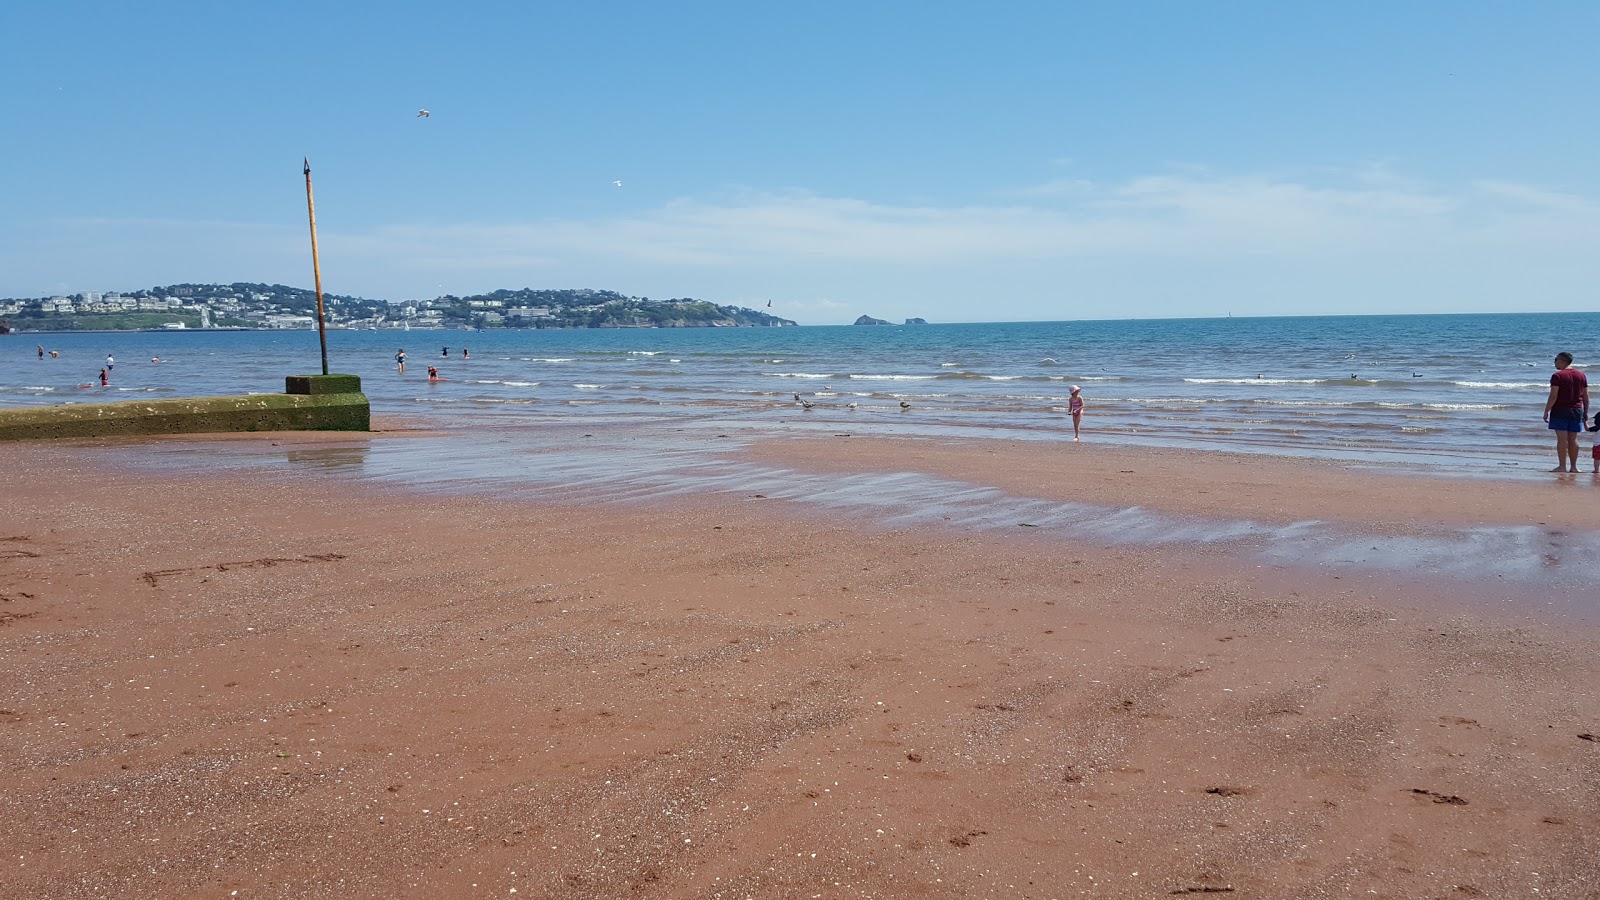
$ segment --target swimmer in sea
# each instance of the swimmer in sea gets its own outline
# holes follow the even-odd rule
[[[403,348],[397,350],[395,357],[398,371],[401,375],[404,373],[405,364],[407,356]]]
[[[467,359],[465,358],[470,358],[467,348],[463,347],[462,350],[462,358]]]
[[[428,368],[428,379],[431,381],[435,381],[439,380],[439,376],[437,368],[431,365]]]
[[[449,355],[447,346],[441,347],[441,357],[448,357]]]
[[[100,382],[102,387],[108,386],[109,382],[108,377],[108,371],[106,368],[102,368],[99,374]]]

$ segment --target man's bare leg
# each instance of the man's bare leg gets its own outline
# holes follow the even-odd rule
[[[1574,473],[1579,472],[1577,467],[1579,455],[1578,434],[1575,432],[1564,432],[1567,439],[1567,455],[1569,463],[1569,472]]]
[[[1569,448],[1568,439],[1569,433],[1558,430],[1555,433],[1556,449],[1558,460],[1558,465],[1550,471],[1557,473],[1563,473],[1568,471]]]

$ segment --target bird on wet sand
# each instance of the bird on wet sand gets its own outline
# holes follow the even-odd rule
[[[910,409],[910,403],[904,400],[901,400],[899,405],[902,410]]]
[[[847,408],[853,410],[858,408],[858,402],[851,402],[847,404]]]

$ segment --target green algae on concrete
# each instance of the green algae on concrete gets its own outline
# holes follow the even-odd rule
[[[285,394],[320,394],[359,393],[361,389],[359,376],[344,374],[327,374],[323,375],[288,375],[285,380]]]
[[[326,376],[353,379],[358,390],[336,393],[276,394],[206,397],[0,409],[0,440],[84,438],[165,434],[308,430],[370,431],[370,406],[364,394],[359,393],[359,379],[354,376]]]

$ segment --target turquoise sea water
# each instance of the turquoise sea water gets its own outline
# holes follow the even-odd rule
[[[1600,313],[1422,316],[1298,317],[928,325],[924,326],[513,331],[329,331],[331,370],[359,374],[376,413],[426,420],[440,427],[480,424],[535,425],[554,419],[593,422],[653,421],[690,427],[755,427],[779,421],[822,429],[980,435],[1056,440],[1071,436],[1065,409],[1070,384],[1083,386],[1088,440],[1324,456],[1489,471],[1547,465],[1552,443],[1540,417],[1555,352],[1570,349],[1581,367],[1600,355]],[[283,375],[320,371],[316,332],[182,332],[23,334],[0,338],[0,406],[281,391]],[[109,388],[98,387],[98,372],[108,353],[117,359]],[[392,357],[403,346],[410,358],[405,374],[397,374]],[[62,356],[37,360],[38,343]],[[427,381],[430,363],[448,380]],[[815,405],[804,410],[792,398],[797,393]]]

